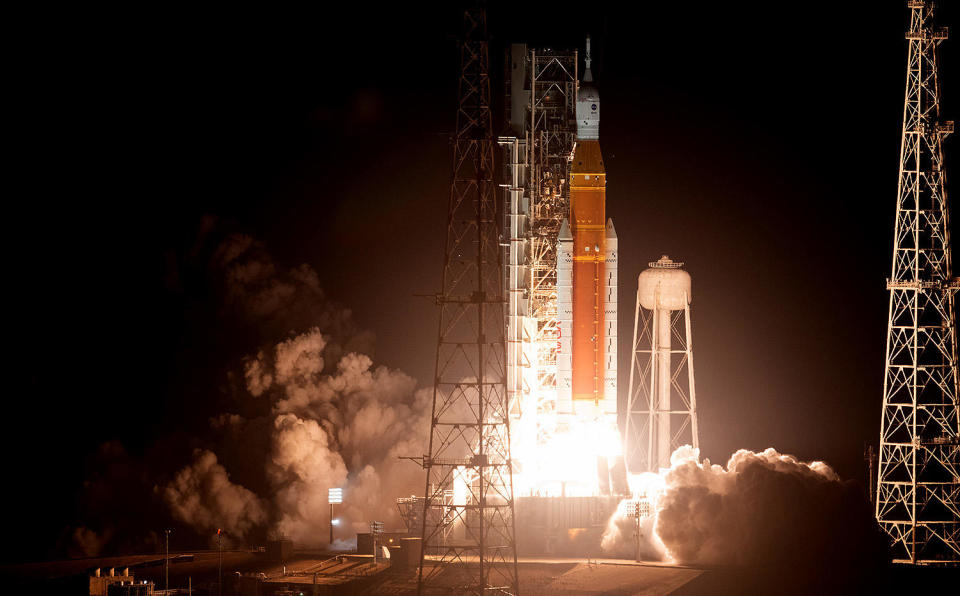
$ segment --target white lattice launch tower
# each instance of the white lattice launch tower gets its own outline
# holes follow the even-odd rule
[[[934,2],[909,0],[910,26],[906,36],[909,48],[891,277],[887,284],[890,295],[876,506],[876,519],[890,537],[895,562],[919,564],[960,564],[960,414],[958,404],[955,294],[960,284],[952,275],[947,198],[944,185],[942,140],[953,130],[953,123],[940,121],[940,88],[938,76],[937,45],[948,37],[946,29],[934,26]]]
[[[560,324],[558,319],[557,238],[563,219],[569,215],[569,171],[576,138],[575,108],[578,92],[578,51],[537,50],[522,44],[511,44],[507,55],[506,100],[506,120],[513,135],[499,138],[504,157],[505,225],[505,270],[507,330],[507,391],[513,428],[514,454],[518,467],[536,465],[516,455],[536,452],[537,446],[554,433],[556,427],[557,357],[560,341]]]
[[[634,472],[655,472],[670,465],[670,455],[676,448],[686,444],[699,447],[690,309],[691,297],[691,277],[682,267],[683,263],[673,261],[665,255],[639,275],[634,325],[633,348],[624,450],[628,469]]]

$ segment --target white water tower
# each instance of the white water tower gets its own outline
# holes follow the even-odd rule
[[[671,452],[683,444],[699,447],[696,407],[690,310],[691,296],[691,277],[683,268],[683,263],[673,261],[666,254],[639,275],[636,306],[624,451],[628,468],[631,472],[658,472],[659,468],[669,467]]]

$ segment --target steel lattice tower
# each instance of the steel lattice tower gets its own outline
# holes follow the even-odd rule
[[[936,46],[947,37],[946,29],[933,26],[934,7],[931,1],[910,0],[909,49],[891,278],[887,285],[890,296],[876,507],[876,519],[890,537],[895,562],[919,564],[960,564],[960,446],[955,297],[960,282],[952,277],[947,199],[944,187],[942,140],[953,128],[953,122],[940,122],[940,93]]]
[[[494,181],[494,143],[491,124],[489,62],[485,12],[481,7],[464,11],[465,36],[461,44],[461,69],[454,149],[454,174],[448,209],[442,292],[437,297],[440,312],[429,454],[422,459],[427,473],[423,514],[422,552],[418,581],[418,593],[438,591],[461,594],[518,593],[518,584],[512,479],[504,361],[504,328],[500,234],[502,217]]]

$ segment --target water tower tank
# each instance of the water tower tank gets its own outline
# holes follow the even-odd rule
[[[662,309],[671,310],[682,310],[691,300],[691,276],[682,269],[683,263],[672,261],[668,256],[664,255],[658,261],[649,263],[649,267],[640,274],[638,280],[638,295],[641,306],[648,310]]]

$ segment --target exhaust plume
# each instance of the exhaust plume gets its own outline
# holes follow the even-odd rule
[[[364,354],[348,353],[339,358],[333,371],[326,365],[330,343],[319,327],[313,327],[247,359],[243,370],[249,397],[270,402],[269,425],[253,424],[237,414],[224,413],[211,421],[217,427],[261,429],[269,434],[269,451],[263,465],[271,498],[262,500],[246,489],[233,484],[229,492],[223,487],[227,474],[211,451],[203,452],[194,464],[183,469],[172,484],[166,488],[167,499],[176,517],[202,531],[211,521],[210,507],[202,506],[195,512],[187,512],[188,507],[216,502],[211,489],[218,485],[225,495],[250,497],[246,501],[262,504],[262,509],[233,507],[232,526],[240,537],[268,519],[271,530],[303,544],[326,543],[329,519],[328,488],[344,488],[344,502],[334,514],[344,522],[337,528],[338,539],[352,539],[354,532],[366,530],[370,520],[382,520],[395,527],[401,524],[393,502],[394,497],[420,491],[422,481],[410,462],[400,461],[400,455],[422,455],[427,434],[431,395],[427,390],[416,391],[416,381],[402,372],[374,366],[372,360]],[[229,435],[236,440],[245,440],[243,432]],[[221,482],[198,480],[212,475]]]
[[[707,459],[700,461],[699,450],[685,445],[671,455],[671,467],[662,473],[663,489],[652,498],[654,515],[641,526],[641,556],[655,558],[658,551],[675,563],[695,565],[749,567],[754,588],[762,591],[770,587],[769,582],[790,579],[797,590],[820,590],[810,582],[822,582],[830,588],[861,585],[884,564],[886,547],[858,485],[844,481],[824,462],[804,462],[770,448],[760,453],[742,449],[733,454],[725,466],[713,464]],[[613,516],[604,538],[604,549],[629,556],[636,552],[635,520]],[[812,572],[817,569],[830,569],[832,573]]]
[[[822,564],[861,563],[856,559],[874,557],[878,552],[875,527],[866,503],[854,485],[842,482],[834,471],[823,462],[805,463],[771,448],[759,453],[742,449],[733,454],[725,467],[699,460],[699,451],[683,446],[672,455],[670,468],[665,475],[666,489],[658,501],[656,531],[671,557],[682,563],[709,564]]]
[[[400,455],[422,455],[429,428],[430,392],[416,389],[416,381],[402,372],[373,364],[373,335],[357,327],[350,310],[330,301],[320,286],[319,275],[308,264],[282,271],[262,244],[247,235],[234,233],[218,236],[215,221],[204,221],[201,243],[210,246],[205,268],[218,301],[217,319],[254,345],[239,361],[234,360],[227,373],[229,401],[209,414],[211,433],[191,464],[181,469],[167,485],[158,489],[173,516],[203,533],[218,523],[239,538],[255,539],[266,533],[285,535],[302,544],[317,545],[328,541],[329,508],[327,490],[336,487],[344,489],[344,502],[334,510],[340,520],[334,541],[352,540],[355,531],[366,531],[371,520],[379,520],[394,528],[401,525],[393,498],[423,491],[422,478],[412,463],[398,459]],[[238,485],[228,478],[228,468],[243,480]]]

